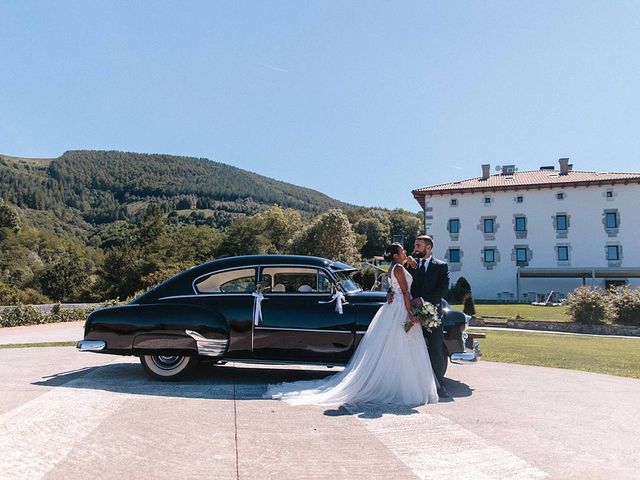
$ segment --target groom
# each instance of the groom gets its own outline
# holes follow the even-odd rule
[[[408,257],[406,266],[413,279],[411,289],[414,305],[419,305],[424,301],[429,302],[436,306],[441,316],[441,301],[448,291],[449,283],[449,275],[447,263],[432,256],[433,240],[429,235],[421,235],[415,239],[413,256],[417,258]],[[449,398],[444,382],[445,361],[443,347],[443,329],[441,325],[436,328],[432,328],[430,333],[423,327],[423,332],[427,345],[432,367],[438,382],[438,393],[441,398]]]

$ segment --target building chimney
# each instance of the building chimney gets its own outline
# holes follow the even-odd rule
[[[482,164],[482,179],[485,180],[489,178],[490,176],[490,164]]]
[[[569,162],[569,158],[561,158],[559,159],[560,169],[560,175],[567,175],[570,170]]]

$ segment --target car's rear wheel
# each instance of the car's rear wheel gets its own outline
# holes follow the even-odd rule
[[[171,381],[183,378],[194,371],[198,364],[197,357],[174,355],[145,355],[140,357],[140,361],[146,373],[152,378],[163,381]]]

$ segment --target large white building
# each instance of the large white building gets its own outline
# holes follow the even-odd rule
[[[499,173],[490,175],[490,165],[482,165],[482,177],[416,189],[412,193],[424,210],[425,231],[435,239],[434,255],[448,260],[452,284],[462,275],[470,282],[475,299],[514,301],[538,301],[551,291],[566,293],[581,285],[601,286],[622,285],[638,286],[640,275],[640,174],[575,171],[567,158],[559,159],[559,169],[547,165],[533,171],[518,171],[513,164],[497,167]]]

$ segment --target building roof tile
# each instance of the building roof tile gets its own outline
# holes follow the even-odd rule
[[[567,174],[561,175],[558,170],[548,170],[520,171],[509,174],[495,174],[486,179],[482,179],[481,177],[414,189],[411,193],[418,194],[422,193],[426,194],[444,191],[462,191],[477,190],[481,191],[492,190],[510,190],[519,187],[541,186],[539,187],[571,185],[578,183],[587,185],[591,184],[598,185],[604,183],[640,180],[640,173],[622,173],[575,171],[571,170]]]

